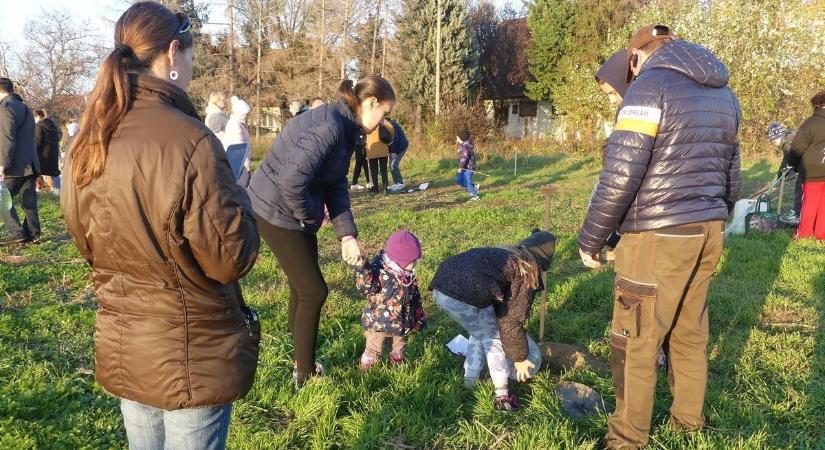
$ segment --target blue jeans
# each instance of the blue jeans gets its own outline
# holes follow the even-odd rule
[[[390,169],[392,176],[393,180],[393,184],[403,183],[403,179],[400,170],[400,163],[406,152],[405,150],[397,154],[391,154],[390,157],[391,162]]]
[[[217,406],[169,411],[145,405],[126,399],[121,399],[121,407],[130,450],[225,450],[232,407],[232,403]]]
[[[472,197],[478,196],[478,193],[474,185],[473,180],[473,173],[465,170],[458,175],[455,182],[465,188]]]

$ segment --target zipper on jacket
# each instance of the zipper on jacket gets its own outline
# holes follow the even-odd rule
[[[247,327],[248,331],[250,337],[254,336],[253,335],[251,331],[251,324],[248,316],[246,316],[245,319],[245,326]]]

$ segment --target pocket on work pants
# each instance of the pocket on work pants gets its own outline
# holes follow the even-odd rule
[[[626,354],[628,337],[611,331],[609,338],[611,349],[610,366],[614,385],[614,389],[617,399],[624,399],[625,374]]]
[[[654,327],[654,312],[657,289],[656,285],[633,281],[621,275],[617,275],[614,290],[614,301],[612,331],[618,335],[630,338],[648,337],[653,335]]]

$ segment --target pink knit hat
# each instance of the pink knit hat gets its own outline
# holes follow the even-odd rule
[[[385,252],[388,257],[402,268],[406,267],[411,263],[420,259],[422,255],[421,245],[417,237],[407,230],[399,230],[389,238],[385,247]]]

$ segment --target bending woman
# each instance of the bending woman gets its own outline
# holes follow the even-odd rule
[[[292,334],[296,361],[292,379],[296,389],[301,387],[310,376],[323,373],[323,368],[315,359],[320,312],[329,292],[318,262],[318,246],[316,234],[324,219],[324,209],[326,205],[336,234],[341,243],[343,260],[354,266],[361,257],[348,191],[347,174],[352,152],[365,133],[371,133],[392,109],[395,102],[395,94],[388,81],[373,75],[354,84],[346,79],[339,88],[340,100],[305,112],[288,121],[283,131],[277,138],[263,163],[253,176],[248,189],[258,221],[260,233],[270,247],[287,277],[290,290],[288,325]]]

